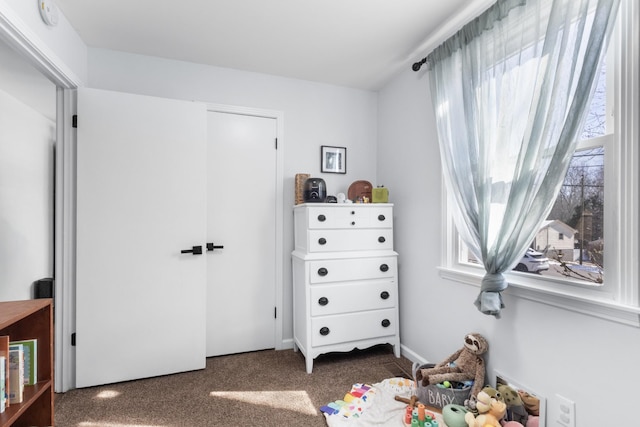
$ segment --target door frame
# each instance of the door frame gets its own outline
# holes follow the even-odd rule
[[[57,86],[56,99],[56,143],[55,160],[56,164],[54,210],[55,219],[54,226],[55,246],[54,251],[55,291],[54,315],[56,320],[54,327],[55,345],[55,381],[54,388],[56,392],[65,392],[75,386],[75,359],[70,337],[75,327],[75,171],[75,136],[71,124],[72,115],[75,114],[75,89],[85,85],[82,81],[55,53],[43,40],[38,37],[24,20],[3,1],[0,1],[0,38],[14,48],[17,52]]]
[[[284,113],[281,111],[210,103],[206,103],[207,107],[207,112],[213,112],[244,115],[272,119],[276,120],[276,136],[277,140],[276,161],[276,198],[275,202],[276,214],[276,220],[275,231],[276,235],[275,244],[275,298],[276,310],[275,341],[275,350],[281,350],[285,348],[283,341],[284,287],[284,212],[283,176],[284,156]]]

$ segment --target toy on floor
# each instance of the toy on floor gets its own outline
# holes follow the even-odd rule
[[[481,390],[488,394],[491,398],[495,398],[497,400],[504,402],[504,398],[497,389],[493,387],[490,385],[485,385]]]
[[[442,412],[443,419],[445,424],[449,427],[468,427],[466,422],[465,417],[468,412],[467,408],[461,405],[453,404],[448,404],[443,407]]]
[[[427,410],[423,404],[419,403],[417,406],[413,406],[409,405],[405,408],[405,413],[403,417],[403,421],[406,426],[415,427],[438,427],[439,425],[435,414]]]
[[[375,393],[375,389],[371,385],[365,384],[354,384],[350,392],[346,393],[343,399],[328,403],[327,405],[321,407],[320,411],[329,415],[340,415],[346,418],[359,418],[365,409],[369,406],[368,402],[370,395]]]
[[[507,406],[507,413],[505,419],[507,421],[515,421],[525,426],[528,418],[528,414],[520,395],[513,387],[505,384],[498,384],[497,388],[504,400]]]
[[[476,397],[476,401],[475,404],[476,410],[474,415],[478,415],[486,413],[491,409],[492,402],[495,400],[500,400],[493,397],[487,392],[485,387],[485,389],[481,390]]]
[[[518,390],[518,392],[527,412],[531,415],[539,416],[540,400],[536,397],[523,390]]]
[[[484,385],[485,373],[485,364],[484,360],[481,356],[488,350],[488,344],[485,338],[481,335],[477,333],[471,333],[466,335],[464,342],[464,347],[460,349],[441,362],[430,368],[419,369],[416,374],[416,380],[422,381],[422,385],[437,384],[446,381],[455,381],[462,382],[470,380],[475,381],[471,390],[471,395],[477,395]]]
[[[395,399],[395,400],[401,402],[406,403],[407,405],[412,407],[416,405],[418,398],[416,395],[412,395],[411,398],[407,398],[397,395],[396,394]]]
[[[507,404],[494,398],[490,398],[490,403],[489,408],[487,411],[476,416],[470,412],[465,413],[465,420],[468,426],[469,427],[502,427],[500,422],[504,417],[506,413]],[[478,395],[478,403],[487,401],[486,399],[489,395],[483,391],[480,391]],[[480,412],[480,407],[477,408]]]

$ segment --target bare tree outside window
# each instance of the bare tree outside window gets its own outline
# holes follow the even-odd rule
[[[555,270],[564,276],[599,284],[603,282],[604,266],[604,198],[605,184],[604,180],[605,150],[604,145],[577,150],[573,157],[562,187],[551,212],[547,219],[561,221],[575,230],[573,251],[557,251],[550,247],[544,248],[550,257],[556,261]],[[606,101],[607,97],[606,78],[606,65],[602,65],[598,82],[584,127],[581,139],[588,140],[606,135]]]

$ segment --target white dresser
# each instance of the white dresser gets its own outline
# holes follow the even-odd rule
[[[294,206],[295,249],[292,255],[293,279],[294,350],[300,350],[305,357],[307,373],[312,373],[314,358],[324,353],[366,348],[378,344],[388,343],[393,345],[395,356],[400,358],[397,267],[397,253],[393,251],[393,204],[342,204],[308,203]]]

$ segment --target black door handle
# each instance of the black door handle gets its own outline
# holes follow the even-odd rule
[[[216,245],[213,243],[206,243],[207,251],[212,251],[215,249],[222,249],[225,247],[222,245]]]
[[[192,255],[201,255],[202,253],[202,246],[193,246],[192,249],[189,249],[181,250],[181,253],[185,254],[188,253],[192,253]]]

